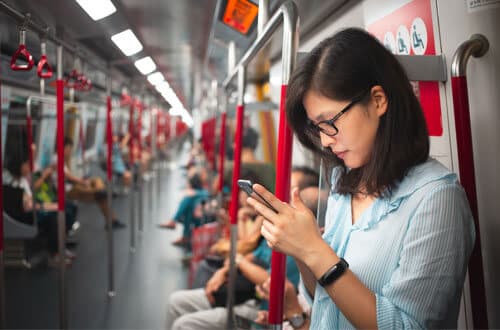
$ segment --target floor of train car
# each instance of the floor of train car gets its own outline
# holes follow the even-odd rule
[[[85,329],[165,329],[166,311],[169,294],[175,290],[187,286],[187,268],[182,265],[181,258],[185,253],[182,249],[172,246],[170,242],[180,236],[180,227],[174,231],[158,229],[155,224],[172,216],[181,197],[181,191],[184,185],[182,170],[178,169],[162,170],[162,174],[158,179],[161,184],[160,193],[151,213],[147,201],[144,206],[144,231],[136,236],[136,253],[130,253],[129,196],[120,197],[113,199],[113,206],[122,221],[128,224],[128,228],[115,230],[115,286],[117,294],[112,300],[107,297],[107,246],[103,220],[96,206],[80,205],[78,218],[82,225],[77,234],[79,243],[76,249],[77,258],[67,272],[68,294],[68,316],[70,328]],[[7,328],[27,329],[42,328],[58,328],[58,270],[47,268],[31,270],[6,270],[6,282]],[[179,160],[178,164],[186,163]]]

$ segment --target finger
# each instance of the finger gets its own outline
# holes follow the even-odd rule
[[[252,187],[256,193],[260,194],[263,198],[271,204],[276,210],[279,214],[280,213],[287,209],[287,204],[282,202],[282,201],[273,194],[270,192],[263,186],[259,184],[254,184]]]
[[[270,221],[273,222],[277,219],[277,213],[276,213],[265,205],[263,204],[259,201],[252,197],[247,197],[247,202],[252,206],[253,206],[256,211]]]
[[[266,220],[262,226],[261,228],[261,232],[262,236],[266,239],[267,243],[267,245],[271,248],[273,248],[275,244],[276,240],[275,237],[272,232],[272,227],[273,227],[272,223],[271,223]]]

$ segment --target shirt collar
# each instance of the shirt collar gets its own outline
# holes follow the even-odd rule
[[[371,228],[380,221],[388,214],[398,209],[403,200],[427,184],[438,180],[446,178],[450,180],[456,180],[456,175],[449,170],[436,160],[430,158],[424,163],[416,166],[410,169],[400,184],[394,189],[389,197],[376,199],[371,207],[366,212],[370,214],[364,214],[361,219],[354,224],[352,228],[360,230],[367,230]],[[334,168],[332,175],[332,182],[335,182],[340,171]],[[335,193],[331,196],[335,202],[339,202],[342,196]]]

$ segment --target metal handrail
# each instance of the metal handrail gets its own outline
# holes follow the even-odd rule
[[[287,124],[284,109],[286,93],[286,88],[295,65],[298,46],[298,31],[299,21],[297,5],[292,1],[286,1],[272,17],[238,63],[231,71],[223,83],[223,87],[227,90],[234,77],[238,74],[238,101],[237,118],[243,115],[245,78],[244,73],[248,64],[270,40],[276,30],[283,22],[282,69],[282,87],[280,111],[279,154],[277,165],[276,190],[276,196],[287,203],[289,196],[291,164],[287,164],[291,159],[292,144],[293,136]],[[281,329],[283,310],[283,300],[285,272],[285,256],[280,253],[273,251],[272,260],[270,308],[269,313],[269,322],[273,329]],[[231,220],[230,282],[228,288],[228,327],[232,327],[232,312],[231,285],[234,280],[235,267],[234,258],[235,254],[236,230],[232,227],[236,227]],[[233,171],[233,189],[237,192],[238,186],[234,183],[238,175],[236,161]],[[232,205],[237,203],[237,198],[234,198],[233,190]],[[235,157],[238,155],[235,148]],[[237,142],[238,134],[235,139]]]
[[[476,34],[459,46],[456,51],[453,58],[451,68],[451,76],[457,146],[459,166],[460,181],[466,193],[474,219],[476,234],[476,238],[475,243],[469,263],[469,276],[473,321],[473,328],[488,328],[488,321],[486,307],[486,298],[480,235],[479,217],[475,177],[472,136],[467,81],[466,75],[467,63],[471,56],[477,57],[481,57],[488,51],[489,45],[488,40],[482,35]]]

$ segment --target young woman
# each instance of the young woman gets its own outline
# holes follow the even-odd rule
[[[248,201],[266,218],[261,230],[271,247],[294,257],[300,269],[305,288],[314,300],[311,318],[302,324],[301,328],[323,329],[368,328],[456,328],[461,294],[469,258],[474,242],[474,227],[466,196],[455,175],[429,156],[429,140],[423,113],[404,71],[394,56],[373,37],[364,31],[350,28],[342,31],[320,43],[297,69],[289,83],[286,107],[288,121],[302,144],[322,156],[332,166],[331,189],[326,217],[325,233],[322,238],[313,215],[304,205],[295,190],[289,205],[280,201],[261,186],[254,184],[254,189],[265,196],[280,213],[276,214],[254,199]]]
[[[33,199],[29,181],[31,176],[28,154],[24,151],[28,148],[21,148],[19,149],[10,151],[6,160],[6,167],[3,174],[4,202],[4,210],[8,215],[21,222],[32,225],[34,221],[34,211],[36,214],[37,223],[40,229],[40,234],[44,235],[47,239],[47,248],[50,255],[49,261],[49,265],[54,266],[58,265],[58,245],[57,204],[53,201],[37,201],[33,204]],[[71,227],[75,220],[76,212],[73,208],[67,208],[66,212],[73,210],[73,213],[67,214],[66,223],[67,230]],[[77,257],[70,251],[66,249],[65,254],[66,264],[71,264],[71,260]]]

